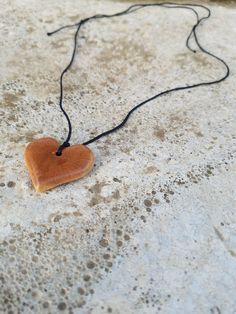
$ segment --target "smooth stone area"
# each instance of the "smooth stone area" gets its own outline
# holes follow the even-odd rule
[[[67,29],[49,38],[46,33],[66,24],[72,24],[83,18],[99,13],[114,13],[125,9],[134,2],[102,1],[2,0],[0,14],[0,135],[0,313],[76,313],[101,314],[105,313],[172,314],[192,313],[229,314],[236,312],[236,186],[235,163],[236,113],[235,109],[236,27],[236,6],[229,1],[207,3],[212,10],[212,18],[204,23],[197,32],[202,45],[227,61],[232,71],[228,80],[220,84],[179,92],[161,97],[136,111],[123,129],[90,145],[96,159],[96,165],[89,175],[78,181],[58,187],[45,193],[36,193],[24,163],[24,149],[30,141],[43,137],[52,137],[63,143],[67,133],[67,124],[58,107],[60,73],[69,62],[72,50],[74,29]],[[193,55],[184,44],[195,19],[193,13],[181,9],[146,8],[135,13],[114,19],[93,21],[82,27],[76,59],[71,70],[65,76],[65,94],[64,105],[74,125],[71,144],[82,143],[118,124],[134,105],[168,88],[210,80],[222,76],[224,69],[217,61],[198,52]]]

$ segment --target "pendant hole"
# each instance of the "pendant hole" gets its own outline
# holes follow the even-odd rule
[[[56,152],[56,156],[61,156],[62,154],[62,152]]]

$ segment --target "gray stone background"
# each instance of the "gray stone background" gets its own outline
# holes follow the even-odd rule
[[[221,84],[168,95],[148,104],[133,114],[126,127],[110,136],[90,145],[96,156],[96,165],[91,174],[79,181],[39,194],[34,191],[23,159],[24,147],[34,139],[47,135],[63,141],[66,133],[66,123],[58,108],[59,75],[71,56],[74,29],[67,30],[48,38],[46,33],[62,25],[76,22],[82,18],[98,13],[113,13],[127,8],[132,2],[106,1],[0,0],[0,112],[1,122],[0,161],[0,307],[1,313],[157,313],[207,313],[211,314],[236,313],[236,282],[235,143],[236,129],[235,125],[236,7],[233,1],[207,2],[212,10],[212,18],[200,28],[198,34],[203,45],[227,61],[231,69],[231,77]],[[193,54],[185,48],[185,41],[193,21],[193,14],[185,10],[167,10],[159,8],[147,8],[129,16],[92,22],[83,27],[76,60],[65,80],[65,106],[72,119],[74,129],[72,143],[80,143],[117,124],[135,104],[167,88],[217,78],[223,74],[223,66],[201,53]]]

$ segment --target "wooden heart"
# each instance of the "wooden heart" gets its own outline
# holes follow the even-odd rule
[[[95,159],[91,150],[87,147],[81,144],[72,145],[63,150],[61,156],[57,156],[56,153],[59,144],[54,138],[42,138],[37,140],[36,140],[27,145],[24,156],[26,164],[36,191],[43,192],[59,185],[73,181],[81,178],[88,174],[93,168]]]

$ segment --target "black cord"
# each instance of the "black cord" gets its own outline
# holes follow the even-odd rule
[[[191,10],[195,14],[197,21],[193,26],[189,35],[186,41],[186,46],[191,52],[196,53],[196,50],[192,49],[189,44],[191,38],[193,38],[199,50],[217,60],[224,65],[226,71],[224,75],[218,79],[212,81],[202,82],[191,85],[181,86],[166,90],[155,95],[145,100],[134,107],[130,110],[122,122],[113,128],[104,132],[89,140],[82,144],[84,145],[88,145],[109,134],[114,132],[123,127],[128,120],[131,114],[140,107],[149,102],[159,97],[170,93],[176,91],[185,90],[194,88],[202,86],[210,85],[219,83],[223,81],[229,76],[230,70],[227,64],[224,60],[203,48],[199,41],[197,34],[197,29],[203,20],[210,18],[211,12],[209,8],[205,6],[197,4],[189,4],[187,3],[180,5],[176,3],[164,2],[165,3],[136,4],[132,5],[125,10],[114,14],[109,15],[103,14],[99,14],[83,19],[77,23],[69,25],[63,26],[52,32],[48,33],[49,36],[54,34],[64,29],[73,27],[77,27],[74,37],[74,46],[72,55],[69,63],[66,68],[62,72],[60,78],[60,94],[59,105],[62,112],[66,118],[68,125],[68,134],[66,139],[64,143],[60,145],[56,153],[59,157],[62,153],[62,150],[67,147],[70,146],[69,142],[71,137],[72,131],[72,127],[69,116],[66,112],[63,107],[63,79],[64,75],[69,69],[71,67],[75,57],[77,45],[78,35],[82,25],[90,21],[95,19],[108,18],[116,17],[132,13],[140,9],[145,7],[158,6],[166,8],[175,8]],[[200,8],[204,9],[207,13],[207,15],[200,18],[198,13],[194,8]]]

